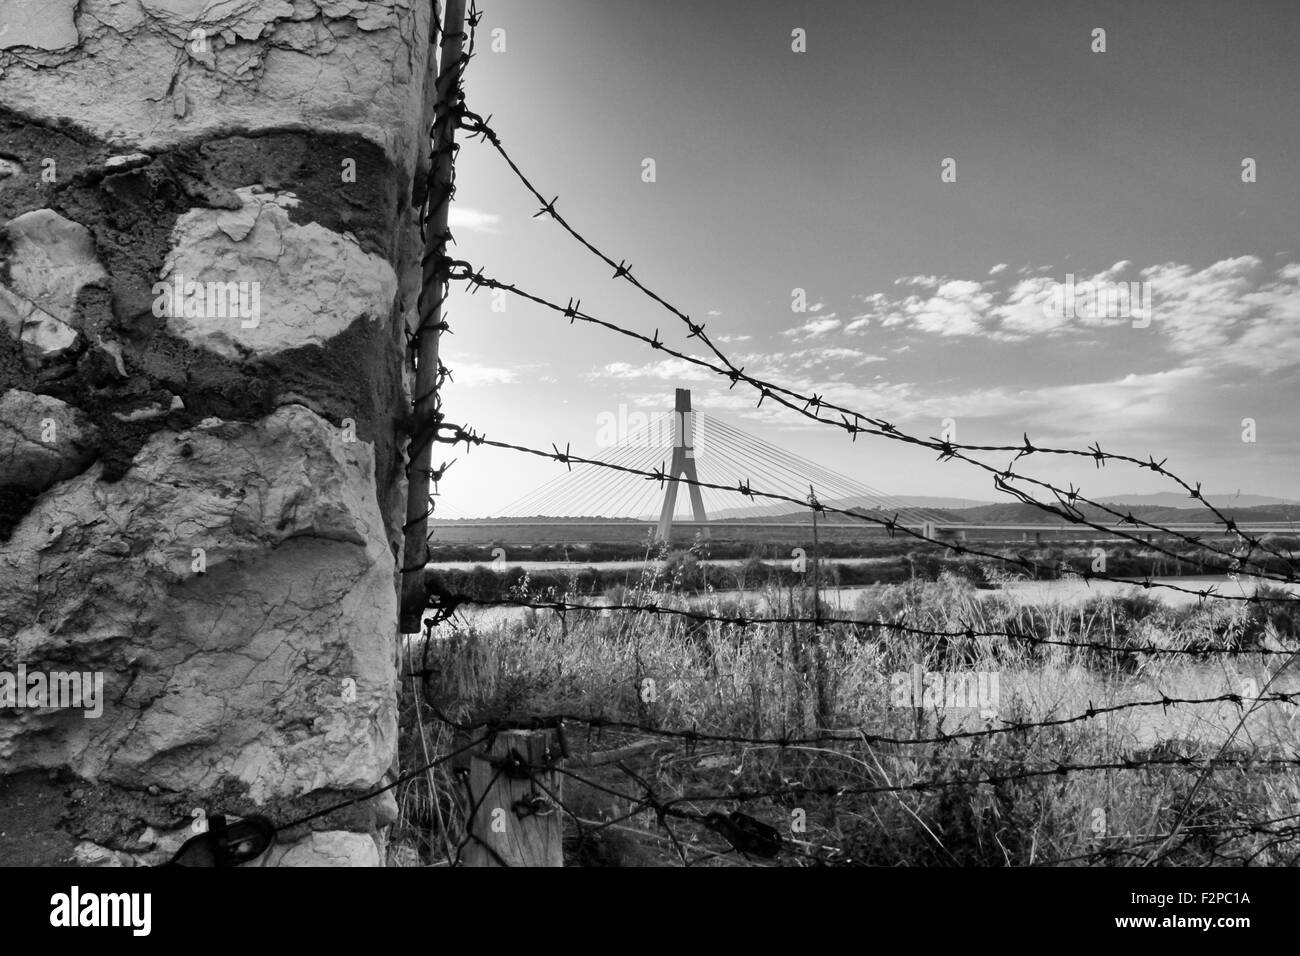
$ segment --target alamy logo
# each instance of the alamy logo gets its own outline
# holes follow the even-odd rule
[[[1130,318],[1134,328],[1145,328],[1150,325],[1152,314],[1151,282],[1076,282],[1073,273],[1066,275],[1066,281],[1053,287],[1043,304],[1045,315],[1056,320],[1071,318],[1093,320],[1105,318]]]
[[[130,927],[134,936],[148,936],[151,931],[151,893],[81,893],[78,886],[73,885],[69,893],[54,894],[51,898],[50,925],[56,927]]]
[[[679,446],[698,449],[701,443],[695,412],[654,412],[650,413],[629,409],[627,405],[619,404],[617,413],[607,411],[599,413],[596,418],[597,429],[596,443],[599,448],[655,448],[669,449]]]
[[[151,291],[155,297],[152,308],[153,315],[160,318],[207,318],[216,319],[239,318],[241,328],[254,329],[260,324],[260,281],[201,282],[186,279],[183,274],[177,273],[168,281],[160,281],[153,284]]]
[[[978,710],[981,717],[991,718],[996,716],[999,703],[999,672],[924,672],[918,665],[909,672],[897,672],[891,675],[890,704],[895,707]]]
[[[103,672],[54,672],[28,671],[25,664],[19,664],[16,672],[0,671],[0,708],[31,709],[51,708],[68,709],[74,708],[83,709],[83,718],[97,718],[103,714]]]

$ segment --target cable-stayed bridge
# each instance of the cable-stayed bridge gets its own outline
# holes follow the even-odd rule
[[[934,525],[941,517],[930,511],[908,506],[886,492],[797,455],[712,414],[692,411],[689,390],[677,389],[677,409],[650,418],[607,445],[595,459],[602,464],[579,464],[498,510],[494,519],[593,518],[657,522],[657,537],[667,541],[674,523],[701,525],[791,516],[796,509],[788,503],[753,500],[733,489],[744,481],[754,488],[801,498],[815,494],[819,501],[839,507],[879,513],[904,525]],[[669,480],[659,483],[605,467],[602,463],[641,470],[663,469]],[[808,523],[807,514],[791,519]],[[699,485],[728,485],[728,490]]]
[[[733,486],[747,480],[755,488],[805,498],[812,491],[825,503],[898,514],[902,524],[920,524],[938,519],[932,511],[906,507],[896,497],[788,451],[711,414],[684,410],[691,418],[684,429],[680,424],[681,412],[664,413],[628,433],[596,457],[598,461],[640,470],[663,468],[672,475],[671,461],[677,451],[682,459],[694,462],[694,481]],[[707,520],[744,519],[790,515],[796,509],[784,502],[756,502],[732,490],[698,488],[704,515],[692,506],[689,483],[679,471],[666,486],[593,464],[576,466],[501,508],[495,516],[503,518],[554,517],[617,517],[644,520],[661,519],[666,499],[674,498],[673,519]]]
[[[677,389],[675,410],[651,416],[636,416],[640,424],[617,420],[597,438],[602,451],[589,462],[578,463],[482,519],[470,519],[458,512],[437,523],[444,527],[471,526],[481,532],[529,527],[544,538],[546,528],[571,532],[622,529],[640,537],[653,528],[657,541],[671,541],[675,527],[683,537],[718,533],[763,534],[799,533],[812,525],[814,512],[784,501],[748,497],[738,490],[742,485],[806,502],[814,495],[820,503],[879,519],[859,521],[843,514],[825,514],[822,528],[834,537],[882,534],[882,521],[914,530],[931,539],[940,536],[1040,539],[1045,535],[1095,536],[1101,532],[1064,523],[983,524],[955,521],[953,515],[911,505],[894,495],[800,456],[713,414],[693,410],[689,390]],[[1169,526],[1171,531],[1202,533],[1211,530],[1204,524]],[[1252,527],[1258,533],[1295,531],[1287,524]],[[618,469],[664,475],[662,482]]]

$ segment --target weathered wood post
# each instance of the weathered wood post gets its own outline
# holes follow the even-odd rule
[[[498,733],[484,752],[471,758],[469,783],[471,806],[476,808],[469,823],[471,836],[463,856],[464,866],[563,867],[562,839],[561,776],[554,768],[562,758],[554,730],[534,731],[511,731]]]
[[[424,575],[429,556],[428,537],[432,455],[439,404],[440,367],[439,352],[442,313],[448,267],[445,257],[448,238],[449,208],[454,187],[453,152],[457,122],[455,109],[459,101],[460,70],[465,38],[465,0],[447,0],[436,92],[437,98],[433,167],[430,171],[428,217],[425,226],[425,249],[421,264],[422,280],[414,342],[416,350],[415,388],[412,400],[412,439],[408,447],[408,495],[405,527],[399,624],[403,633],[417,633],[426,602]]]

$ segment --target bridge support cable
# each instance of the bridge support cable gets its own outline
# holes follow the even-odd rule
[[[577,517],[598,514],[590,509],[583,510],[583,504],[599,494],[604,480],[618,480],[619,473],[596,465],[580,464],[558,475],[532,491],[497,510],[498,517],[569,516]],[[595,460],[644,470],[668,454],[669,448],[660,436],[667,434],[663,415],[658,415],[619,439],[617,443],[601,452]]]
[[[792,487],[802,487],[813,483],[821,500],[842,499],[851,502],[859,498],[881,512],[896,513],[908,524],[942,523],[944,519],[930,510],[905,506],[895,498],[867,484],[836,472],[754,436],[712,416],[705,416],[706,424],[729,439],[734,447],[744,447],[766,460],[770,460],[784,467],[787,472],[800,479]]]
[[[532,517],[565,515],[568,511],[569,502],[583,499],[590,490],[597,486],[608,471],[595,465],[582,464],[565,470],[525,495],[495,512],[497,516],[527,518]],[[612,449],[599,457],[603,463],[621,466],[630,466],[635,456],[631,449]]]

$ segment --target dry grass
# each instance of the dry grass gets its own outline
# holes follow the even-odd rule
[[[1027,606],[947,578],[873,589],[851,610],[864,619],[899,619],[933,630],[1003,630],[1012,624],[1037,637],[1119,647],[1235,648],[1237,655],[1123,655],[989,638],[903,637],[884,629],[699,623],[671,616],[526,613],[514,620],[456,628],[410,647],[404,711],[402,763],[410,767],[463,742],[430,709],[465,722],[553,713],[594,714],[650,725],[756,738],[807,737],[823,729],[863,728],[876,735],[905,738],[1070,717],[1095,707],[1169,697],[1201,698],[1263,689],[1284,658],[1250,653],[1258,647],[1296,647],[1295,621],[1238,603],[1171,609],[1139,593],[1066,605]],[[1081,861],[1127,863],[1295,865],[1300,836],[1248,832],[1297,811],[1300,787],[1293,767],[1219,765],[1206,775],[1204,760],[1221,752],[1236,759],[1294,755],[1296,706],[1278,702],[1242,710],[1229,704],[1131,709],[1075,723],[929,744],[874,746],[861,741],[810,746],[645,744],[624,765],[683,809],[699,812],[739,809],[782,830],[794,851],[777,862],[807,863],[816,856],[876,865],[1036,865]],[[565,785],[570,861],[580,865],[652,865],[680,863],[679,852],[653,815],[643,812],[600,788],[636,793],[639,787],[617,766],[586,767]],[[450,857],[463,830],[465,808],[458,780],[443,767],[402,789],[396,843],[417,846],[426,864]],[[891,698],[891,674],[984,672],[999,677],[996,716],[932,706],[920,712]],[[680,820],[673,829],[688,857],[708,866],[746,862],[713,832]],[[1152,758],[1193,757],[1193,763],[1015,778],[1029,769]],[[772,590],[747,600],[748,613],[812,614],[808,593]],[[571,733],[577,764],[645,735]],[[670,579],[645,580],[627,596],[635,601],[683,602]],[[827,797],[773,790],[906,787],[925,781],[942,785],[927,789]],[[723,616],[741,608],[712,594],[702,605]],[[1283,673],[1270,690],[1299,691],[1295,674]],[[773,793],[742,804],[725,798],[741,790]],[[593,824],[617,821],[582,838]]]

